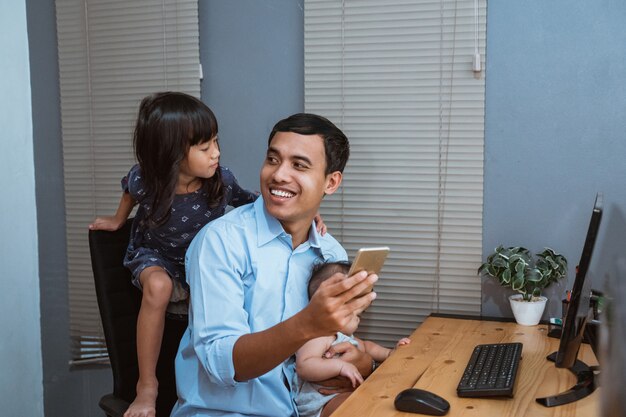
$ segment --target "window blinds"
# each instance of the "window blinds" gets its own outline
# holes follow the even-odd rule
[[[200,97],[198,11],[197,0],[128,1],[56,0],[60,79],[69,285],[71,352],[73,363],[107,357],[95,295],[88,245],[87,226],[96,215],[114,215],[121,195],[120,180],[134,163],[132,148],[132,133],[139,103],[144,96],[157,91],[176,90]]]
[[[321,212],[331,232],[353,256],[359,247],[389,245],[391,251],[375,289],[379,296],[364,314],[359,333],[361,337],[391,346],[401,337],[406,336],[431,312],[480,314],[481,290],[476,271],[481,261],[483,174],[484,78],[471,70],[475,51],[484,55],[485,31],[485,0],[430,1],[420,0],[359,1],[353,0],[305,0],[305,110],[328,117],[340,126],[351,140],[351,154],[340,191],[324,201]]]

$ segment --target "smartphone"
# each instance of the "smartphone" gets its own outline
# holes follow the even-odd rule
[[[372,247],[368,248],[363,248],[359,249],[351,266],[348,276],[354,275],[356,273],[364,270],[371,274],[373,273],[378,274],[380,271],[390,250],[389,247]],[[373,290],[373,285],[362,292],[359,296],[365,295]]]

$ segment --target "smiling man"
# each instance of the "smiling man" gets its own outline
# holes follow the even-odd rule
[[[307,295],[307,284],[313,264],[347,259],[345,251],[330,234],[318,235],[313,220],[325,195],[333,194],[341,184],[343,171],[349,155],[349,143],[343,132],[325,118],[310,114],[296,114],[277,123],[270,134],[267,153],[260,175],[261,197],[255,203],[236,209],[205,227],[192,242],[186,257],[187,278],[191,294],[189,325],[182,339],[176,361],[176,379],[179,399],[172,412],[172,417],[209,416],[296,416],[291,384],[295,370],[293,355],[304,343],[313,338],[334,334],[350,320],[354,312],[365,309],[375,297],[374,292],[362,297],[355,297],[376,281],[377,276],[360,273],[346,279],[339,275],[324,282],[309,303]],[[344,357],[354,363],[365,377],[371,372],[372,357],[347,346]]]

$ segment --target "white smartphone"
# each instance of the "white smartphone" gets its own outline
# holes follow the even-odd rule
[[[374,273],[379,274],[390,250],[390,247],[370,247],[368,248],[363,248],[359,249],[351,266],[348,276],[351,276],[358,272],[365,270],[370,274]],[[373,285],[358,295],[360,296],[364,295],[373,290]]]

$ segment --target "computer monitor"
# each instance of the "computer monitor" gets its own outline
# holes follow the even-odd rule
[[[559,347],[555,360],[555,366],[562,368],[573,368],[582,340],[589,313],[591,290],[591,279],[588,279],[588,274],[603,212],[603,194],[597,194],[583,249],[577,270],[562,328]]]
[[[606,285],[605,292],[606,296],[601,323],[601,337],[599,361],[603,371],[600,376],[602,389],[600,393],[601,417],[626,417],[626,410],[624,403],[624,388],[626,384],[626,340],[626,305],[623,301],[626,297],[626,245],[614,248],[622,252],[616,256],[611,258],[605,279]],[[626,234],[622,234],[621,242],[626,241]],[[621,225],[626,225],[623,216]],[[625,231],[626,226],[620,230]]]
[[[600,321],[599,326],[593,326],[594,321],[587,323],[586,330],[599,328],[598,334],[599,346],[596,353],[601,369],[599,378],[602,389],[599,394],[603,417],[626,417],[626,407],[624,407],[624,387],[626,387],[626,322],[626,259],[626,217],[624,210],[620,205],[605,199],[602,225],[594,251],[594,257],[588,273],[593,280],[593,287],[602,290],[603,295],[599,315]]]
[[[591,281],[588,277],[588,273],[591,262],[603,212],[603,194],[597,193],[580,260],[577,269],[576,275],[567,309],[563,323],[558,351],[548,356],[547,360],[554,361],[556,367],[567,368],[577,376],[577,384],[569,390],[554,396],[536,399],[539,403],[547,407],[561,405],[575,401],[588,395],[594,391],[596,386],[593,370],[577,358],[588,318],[590,313]]]

